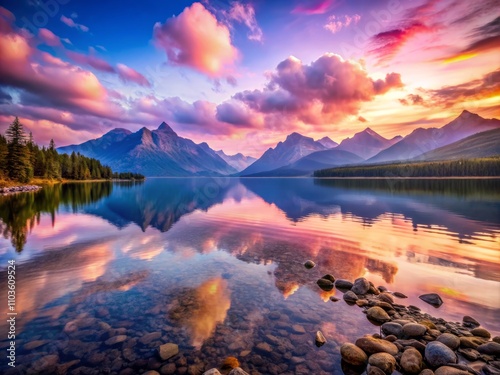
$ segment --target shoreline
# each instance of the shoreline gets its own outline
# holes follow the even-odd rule
[[[344,293],[341,298],[331,297],[331,301],[336,302],[342,300],[349,305],[357,305],[375,327],[379,327],[379,333],[367,334],[357,339],[354,343],[346,342],[341,345],[340,351],[344,373],[390,374],[395,373],[427,375],[472,375],[500,373],[500,336],[494,336],[471,316],[464,316],[461,322],[449,321],[421,311],[420,307],[398,303],[395,299],[404,299],[408,296],[396,291],[390,291],[384,286],[376,286],[364,277],[358,278],[353,282],[335,278],[328,274],[317,281],[317,285],[324,290],[336,289]],[[419,295],[421,300],[438,309],[444,302],[437,293]],[[316,346],[323,345],[327,340],[321,340],[322,335],[319,330],[316,335]],[[309,261],[305,265],[307,269],[310,263],[314,268],[314,263]]]

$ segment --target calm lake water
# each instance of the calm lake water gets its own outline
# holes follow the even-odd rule
[[[369,323],[359,307],[330,301],[331,296],[343,297],[340,291],[323,292],[314,282],[326,273],[352,281],[362,275],[374,283],[409,296],[399,303],[418,305],[424,312],[453,321],[461,321],[464,315],[472,315],[494,334],[500,334],[500,180],[358,180],[181,178],[177,179],[149,179],[142,183],[86,183],[47,187],[38,192],[0,197],[0,228],[5,238],[0,238],[1,310],[5,318],[7,310],[7,261],[16,260],[16,373],[127,374],[162,368],[162,373],[197,373],[219,365],[226,356],[236,356],[244,369],[253,374],[333,374],[341,372],[339,346],[364,334],[379,332],[379,328]],[[156,358],[155,349],[167,341],[179,344],[180,355],[163,363]],[[445,302],[438,310],[417,299],[420,293],[439,293]],[[6,371],[7,334],[1,334],[2,355],[0,372]],[[314,344],[314,334],[319,328],[329,341],[319,349]],[[124,341],[114,344],[105,341],[116,335],[125,335]],[[311,258],[318,266],[307,271],[302,264]],[[0,332],[7,332],[6,320],[2,319]]]

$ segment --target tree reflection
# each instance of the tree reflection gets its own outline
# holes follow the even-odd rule
[[[40,221],[41,214],[50,214],[53,226],[55,224],[56,214],[60,206],[75,212],[82,207],[95,202],[111,194],[113,184],[110,182],[100,182],[98,183],[82,183],[60,184],[46,186],[42,189],[36,192],[28,192],[4,196],[0,196],[0,229],[3,235],[6,239],[10,238],[12,245],[17,252],[21,252],[27,241],[28,234]]]

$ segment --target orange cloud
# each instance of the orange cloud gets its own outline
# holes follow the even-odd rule
[[[154,37],[156,44],[166,52],[168,59],[171,64],[190,67],[211,77],[227,76],[231,70],[238,57],[238,51],[232,44],[228,27],[218,22],[215,16],[211,13],[200,3],[195,3],[186,8],[178,16],[167,19],[164,24],[156,23],[154,27]]]

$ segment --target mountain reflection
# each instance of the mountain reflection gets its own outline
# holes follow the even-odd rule
[[[173,321],[178,323],[188,329],[192,345],[199,349],[205,340],[209,338],[214,332],[217,324],[223,323],[231,304],[230,295],[227,281],[220,277],[216,277],[206,281],[197,287],[181,290],[169,310],[169,318]]]

